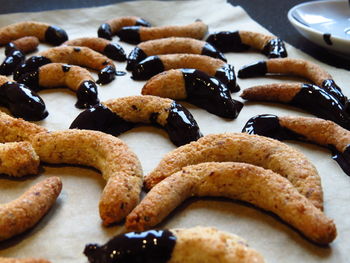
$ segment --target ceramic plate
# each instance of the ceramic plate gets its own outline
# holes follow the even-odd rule
[[[289,10],[288,15],[288,19],[297,30],[306,38],[315,43],[332,51],[345,55],[350,56],[350,6],[348,1],[342,0],[328,0],[324,1],[315,1],[303,3],[296,6]]]

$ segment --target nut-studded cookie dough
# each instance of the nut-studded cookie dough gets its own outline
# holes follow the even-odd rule
[[[84,38],[79,38],[71,40],[69,40],[63,43],[63,45],[74,46],[84,46],[103,54],[109,58],[114,60],[121,61],[125,61],[126,59],[126,55],[124,50],[121,45],[117,43],[113,43],[110,41],[103,38],[91,37],[82,37]]]
[[[213,162],[210,162],[184,167],[179,171],[166,178],[151,189],[151,190],[141,202],[126,218],[126,226],[128,230],[137,231],[142,231],[153,227],[162,221],[172,211],[185,200],[194,196],[219,196],[248,202],[258,207],[276,214],[283,220],[297,229],[308,238],[313,241],[320,244],[327,244],[333,241],[336,236],[336,228],[332,220],[326,217],[324,213],[313,205],[305,196],[301,195],[289,181],[280,175],[268,170],[252,165],[243,163],[225,162],[217,163]]]
[[[54,47],[38,53],[38,55],[30,57],[26,62],[16,69],[14,75],[14,79],[19,79],[21,75],[35,71],[41,66],[50,63],[63,63],[77,65],[101,71],[98,74],[99,78],[98,82],[102,84],[106,84],[112,81],[115,77],[116,73],[116,69],[114,63],[109,59],[105,56],[87,47],[63,46],[58,47]]]
[[[116,136],[134,127],[139,123],[143,123],[154,124],[165,129],[168,134],[170,139],[175,145],[179,146],[199,139],[202,135],[196,122],[191,113],[184,107],[172,100],[155,96],[130,96],[115,99],[111,99],[95,106],[81,113],[72,123],[70,128],[76,128],[102,131]]]
[[[122,27],[131,26],[137,26],[150,27],[151,25],[150,23],[142,18],[135,16],[124,16],[120,17],[112,18],[101,25],[98,29],[98,37],[103,38],[110,40],[112,40],[112,38]]]
[[[10,79],[4,76],[0,76],[0,105],[5,107],[9,110],[11,114],[17,117],[23,118],[30,121],[38,121],[46,118],[48,115],[45,104],[41,97],[35,92],[30,90],[28,87],[23,84],[11,81]]]
[[[171,37],[187,37],[197,39],[203,39],[208,30],[208,26],[200,20],[194,22],[186,25],[179,25],[163,26],[153,27],[133,26],[129,26],[121,28],[116,34],[120,39],[122,41],[133,44],[137,44],[141,42],[151,40],[164,38]]]
[[[27,36],[33,36],[37,37],[41,41],[46,42],[53,45],[59,45],[68,39],[67,33],[61,28],[57,26],[51,25],[46,23],[31,21],[27,21],[21,22],[16,23],[6,26],[0,28],[0,45],[4,45],[14,40]]]
[[[115,262],[138,262],[140,258],[145,262],[184,263],[198,263],[202,262],[211,263],[249,263],[263,263],[264,259],[258,252],[248,247],[247,242],[240,237],[233,234],[217,230],[216,228],[198,226],[193,228],[183,229],[157,230],[153,230],[142,232],[131,232],[115,236],[104,245],[92,244],[86,245],[84,252],[90,262],[110,263]]]
[[[37,258],[8,258],[0,257],[0,263],[51,263],[51,262],[45,259]]]
[[[284,44],[282,40],[274,36],[264,34],[257,32],[248,31],[242,30],[236,31],[224,31],[213,33],[209,35],[206,41],[208,42],[217,48],[222,52],[237,52],[246,50],[251,47],[254,49],[259,50],[269,58],[280,58],[287,57],[287,52]]]
[[[149,56],[165,54],[182,53],[195,54],[206,55],[211,57],[220,59],[226,62],[227,61],[223,54],[210,44],[204,41],[199,40],[191,38],[181,37],[168,37],[170,38],[165,38],[146,41],[139,44],[132,50],[128,57],[126,70],[132,70],[136,64],[144,59]]]
[[[35,91],[40,91],[38,90],[59,87],[65,86],[75,92],[77,97],[77,101],[75,105],[78,108],[86,108],[90,107],[99,103],[98,95],[97,86],[92,76],[88,70],[82,67],[59,63],[50,63],[40,67],[35,71],[22,75],[17,81],[23,83]]]
[[[285,177],[297,188],[299,192],[305,196],[318,208],[323,209],[323,193],[321,184],[321,180],[314,165],[300,152],[293,148],[276,140],[261,136],[242,133],[223,133],[206,135],[195,142],[182,146],[166,154],[155,169],[148,174],[145,178],[145,188],[150,189],[165,178],[178,171],[185,166],[211,161],[220,162],[232,161],[250,163],[273,171]]]
[[[258,115],[248,120],[243,130],[243,132],[271,137],[280,140],[288,140],[292,139],[297,140],[306,141],[320,145],[329,148],[332,152],[333,157],[338,163],[346,174],[350,175],[350,156],[349,158],[350,150],[350,132],[331,121],[322,120],[318,118],[306,117],[283,116],[279,117],[275,115],[267,114],[262,115]]]
[[[142,185],[142,170],[141,165],[137,157],[124,142],[117,138],[107,134],[98,131],[78,130],[77,129],[53,132],[45,132],[34,135],[31,142],[41,161],[56,164],[65,163],[91,166],[101,171],[103,177],[107,182],[102,194],[99,205],[100,215],[104,225],[108,225],[120,221],[138,204]]]
[[[236,78],[233,66],[219,59],[214,58],[203,55],[191,54],[167,54],[169,55],[150,56],[138,63],[134,68],[132,72],[132,78],[136,80],[146,80],[155,75],[164,71],[172,69],[185,68],[191,68],[201,70],[209,75],[217,78],[229,87],[230,90],[235,92],[239,91],[239,87],[236,82]]]
[[[304,77],[323,89],[337,99],[345,106],[348,104],[347,99],[344,95],[341,90],[337,85],[330,74],[316,64],[306,60],[301,59],[283,58],[275,58],[277,59],[272,59],[255,63],[245,66],[239,70],[238,75],[239,78],[247,78],[259,76],[263,76],[269,73],[273,73],[293,75]]]
[[[171,70],[165,71],[154,76],[149,80],[146,83],[142,89],[141,93],[144,95],[152,95],[170,98],[176,100],[185,100],[197,106],[205,109],[209,112],[221,117],[233,119],[237,117],[243,107],[242,103],[231,98],[230,92],[227,86],[217,79],[209,76],[205,73],[199,70],[191,69],[175,69]]]
[[[32,227],[45,215],[55,202],[61,191],[62,187],[61,181],[59,177],[50,177],[40,182],[33,186],[17,199],[9,203],[0,205],[0,240],[4,240],[21,233]]]
[[[350,129],[350,117],[346,111],[345,106],[334,97],[321,88],[313,84],[281,83],[276,83],[274,84],[261,85],[248,88],[244,90],[241,95],[242,98],[251,101],[267,101],[278,102],[295,106],[305,110],[321,118],[334,121],[336,123],[345,128]]]

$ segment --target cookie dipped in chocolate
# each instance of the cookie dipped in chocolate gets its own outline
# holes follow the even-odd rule
[[[29,58],[25,61],[25,62],[15,69],[13,76],[14,80],[18,80],[22,75],[33,72],[38,70],[39,67],[53,62],[49,59],[43,56],[33,56]]]
[[[87,80],[82,82],[76,92],[77,100],[76,104],[74,105],[78,108],[83,109],[88,108],[99,103],[97,88],[95,81]]]
[[[115,43],[111,43],[107,45],[106,45],[103,51],[103,52],[107,57],[112,59],[115,60],[120,61],[122,62],[126,60],[126,54],[124,50],[119,44]]]
[[[287,52],[283,41],[279,38],[274,38],[267,42],[262,51],[262,53],[266,55],[269,58],[274,58],[287,57]]]
[[[210,34],[206,40],[209,43],[215,47],[222,52],[226,53],[227,52],[238,52],[248,50],[250,47],[247,45],[243,44],[241,39],[240,36],[239,31],[220,31],[222,32],[218,32]]]
[[[52,25],[48,27],[45,33],[45,40],[46,42],[51,44],[57,46],[68,40],[68,36],[65,30],[57,26]]]
[[[168,230],[149,230],[151,231],[139,232],[131,232],[124,234],[118,235],[109,240],[107,243],[101,246],[97,244],[89,244],[85,246],[84,253],[87,257],[90,263],[162,263],[166,263],[171,257],[172,252],[176,243],[176,237]]]
[[[0,75],[10,75],[15,71],[18,66],[22,64],[25,60],[25,55],[19,50],[14,49],[11,53],[8,53],[8,54],[0,66]]]

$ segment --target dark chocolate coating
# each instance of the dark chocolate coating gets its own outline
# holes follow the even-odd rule
[[[84,108],[88,108],[95,105],[99,103],[97,88],[96,83],[90,80],[87,80],[82,82],[78,89],[76,93],[77,99],[77,101],[75,105],[76,107],[81,109]]]
[[[0,66],[0,75],[10,75],[15,71],[17,67],[23,63],[24,63],[25,59],[25,55],[19,50],[14,50],[11,54],[6,57]]]
[[[120,39],[122,41],[132,44],[137,44],[141,42],[140,35],[139,30],[140,32],[141,26],[128,26],[120,29],[116,34]]]
[[[108,108],[102,104],[98,104],[80,113],[75,119],[70,126],[70,130],[75,128],[80,129],[94,130],[104,132],[116,136],[135,127],[135,124],[130,122],[126,121],[113,112]]]
[[[337,86],[337,85],[333,79],[327,79],[322,82],[322,87],[326,92],[330,94],[334,97],[339,100],[339,102],[344,104],[344,106],[347,102],[347,98],[342,92],[339,86]]]
[[[190,112],[186,108],[179,104],[175,102],[173,102],[169,111],[169,114],[167,119],[167,123],[164,127],[168,134],[171,141],[178,147],[185,144],[198,140],[202,135],[199,128],[197,123]]]
[[[224,55],[223,53],[222,53],[218,50],[212,45],[209,43],[205,43],[202,48],[202,52],[201,53],[202,55],[206,55],[211,57],[220,59],[226,62],[227,62],[227,60]]]
[[[110,40],[112,40],[112,33],[111,26],[107,23],[103,23],[103,25],[102,23],[98,29],[98,37]]]
[[[261,61],[242,67],[238,72],[238,77],[241,78],[247,78],[260,76],[264,76],[267,72],[267,66],[265,61]]]
[[[112,59],[115,60],[122,62],[126,60],[126,54],[124,50],[119,44],[115,43],[111,43],[107,45],[106,46],[103,51],[103,52],[107,57]]]
[[[138,63],[146,58],[147,58],[147,56],[145,52],[141,49],[137,47],[135,47],[131,52],[128,57],[127,60],[127,64],[126,69],[130,71],[131,70],[133,70]]]
[[[138,63],[134,68],[132,72],[132,78],[136,80],[146,80],[159,73],[164,71],[164,66],[162,60],[157,56],[150,56]]]
[[[42,120],[48,116],[48,113],[46,109],[45,104],[41,97],[34,92],[29,89],[23,84],[18,83],[14,82],[7,82],[0,86],[0,104],[8,108],[9,110],[15,117],[22,118],[29,121],[38,121]]]
[[[273,39],[271,39],[264,47],[262,51],[263,55],[264,54],[269,58],[282,58],[287,57],[287,52],[284,43],[281,39],[277,38]]]
[[[28,59],[15,70],[13,77],[16,81],[17,80],[21,77],[19,76],[38,70],[39,67],[44,65],[47,64],[51,63],[51,60],[43,56],[33,56]]]
[[[239,33],[239,31],[223,31],[219,32],[213,33],[209,35],[206,41],[211,44],[215,47],[222,52],[237,52],[244,51],[250,48],[248,45],[242,43]]]
[[[59,27],[53,25],[48,27],[45,33],[45,41],[53,45],[57,46],[68,40],[68,36],[66,32],[66,31]]]
[[[168,230],[151,230],[143,232],[132,232],[118,235],[111,239],[104,245],[101,246],[97,244],[89,244],[85,246],[84,253],[87,256],[90,263],[166,263],[171,257],[172,252],[176,243],[176,237]]]
[[[344,151],[345,152],[341,152],[335,149],[335,147],[329,146],[332,152],[332,157],[338,164],[347,175],[350,176],[350,149],[349,144]]]
[[[215,76],[217,78],[225,84],[229,88],[231,92],[238,92],[240,89],[236,82],[236,77],[235,73],[234,68],[233,66],[229,64],[225,64],[225,65],[221,67],[216,71]]]
[[[108,65],[99,72],[98,75],[99,78],[97,82],[99,84],[107,84],[114,80],[116,75],[116,70],[113,66],[109,65]]]
[[[150,23],[144,19],[142,18],[140,18],[136,20],[135,25],[136,26],[151,27],[151,23]]]
[[[19,50],[16,45],[12,42],[9,42],[5,47],[5,55],[7,56],[11,55],[14,51]]]
[[[19,83],[23,83],[24,84],[29,88],[34,91],[38,91],[42,88],[39,87],[39,71],[38,69],[36,70],[26,74],[22,75],[21,76],[18,80]]]
[[[197,106],[205,109],[209,112],[221,117],[233,119],[237,117],[243,106],[244,105],[240,102],[232,99],[230,92],[226,85],[221,82],[215,78],[209,76],[203,72],[198,70],[192,69],[181,69],[184,78],[187,97],[186,101],[187,101]]]

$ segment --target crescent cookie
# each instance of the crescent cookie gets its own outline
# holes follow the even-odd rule
[[[146,188],[150,189],[165,178],[178,171],[183,167],[209,161],[222,162],[230,161],[250,163],[273,171],[285,177],[297,188],[299,192],[305,196],[318,208],[323,209],[323,193],[321,184],[321,180],[314,165],[300,152],[293,148],[276,140],[261,136],[242,133],[223,133],[206,135],[195,142],[182,146],[172,151],[165,155],[156,168],[147,175],[144,182]]]
[[[93,50],[103,54],[109,58],[114,60],[121,61],[125,61],[126,59],[126,55],[124,50],[119,44],[110,42],[110,41],[103,38],[91,37],[82,37],[84,38],[79,38],[67,41],[63,43],[63,45],[72,46],[82,46],[87,47]]]
[[[165,26],[153,27],[133,26],[129,26],[121,28],[116,34],[120,39],[122,41],[133,44],[137,44],[141,42],[151,40],[164,38],[171,37],[185,37],[197,39],[203,39],[208,30],[208,26],[200,20],[194,22],[186,25],[179,25]]]
[[[150,56],[138,63],[134,68],[132,72],[132,78],[136,80],[146,80],[155,75],[164,71],[172,69],[185,68],[191,68],[200,70],[206,73],[211,76],[215,77],[221,81],[228,86],[230,90],[235,92],[239,91],[239,87],[236,82],[236,78],[233,66],[221,60],[206,56],[202,55],[192,54],[167,54],[169,55]]]
[[[36,92],[32,91],[26,86],[22,84],[14,82],[8,78],[4,76],[0,76],[0,105],[6,107],[10,112],[14,116],[23,118],[30,121],[37,121],[45,119],[48,115],[44,101],[42,99]]]
[[[0,257],[0,263],[50,263],[50,261],[46,260],[47,259],[35,258],[8,258]]]
[[[221,163],[210,162],[184,167],[179,171],[166,178],[151,189],[151,190],[141,202],[126,218],[126,226],[128,230],[141,231],[151,228],[158,224],[186,199],[195,196],[216,196],[229,198],[248,202],[258,207],[276,214],[283,220],[297,229],[307,237],[313,241],[320,244],[327,244],[333,241],[336,236],[336,228],[332,220],[329,219],[304,196],[300,194],[294,186],[285,178],[271,171],[250,164],[229,162]]]
[[[121,17],[117,17],[109,20],[101,25],[98,29],[98,37],[103,38],[110,40],[112,40],[112,36],[114,36],[122,27],[131,26],[142,26],[147,27],[151,26],[151,24],[145,20],[139,17],[133,16],[125,16]]]
[[[241,95],[242,98],[251,101],[267,101],[278,102],[295,106],[305,110],[319,117],[327,120],[331,120],[345,128],[350,129],[350,118],[346,110],[345,106],[334,97],[318,86],[310,84],[298,84],[294,83],[288,84],[275,84],[260,85],[244,89]]]
[[[173,69],[171,70],[165,71],[154,76],[146,82],[141,91],[142,95],[151,95],[170,98],[176,100],[184,100],[206,110],[211,113],[221,117],[233,119],[237,117],[243,107],[242,103],[231,98],[230,92],[227,86],[217,79],[209,76],[205,73],[199,70],[191,69]]]
[[[185,263],[199,263],[203,262],[210,263],[254,263],[263,263],[264,259],[258,252],[248,247],[247,242],[240,237],[233,234],[217,230],[216,228],[198,226],[193,228],[183,229],[157,230],[153,230],[142,232],[131,232],[115,236],[104,245],[92,244],[86,245],[84,252],[90,262],[110,263],[115,262],[137,262],[141,258],[144,262]]]
[[[328,93],[334,97],[339,100],[339,102],[345,105],[347,104],[347,99],[332,78],[332,76],[318,65],[309,61],[301,59],[283,58],[277,58],[251,64],[240,69],[238,73],[238,77],[243,78],[247,78],[266,75],[268,73],[276,73],[283,74],[300,76],[305,78],[309,80],[318,86],[322,88]]]
[[[246,50],[251,47],[254,49],[259,50],[269,58],[280,58],[287,57],[287,52],[284,44],[282,40],[274,36],[267,35],[257,32],[240,30],[236,31],[224,31],[213,33],[209,35],[206,41],[210,43],[221,51],[224,52],[237,52]]]
[[[115,77],[116,73],[116,69],[114,63],[109,59],[105,56],[87,47],[61,46],[57,47],[51,48],[38,53],[38,55],[30,57],[26,62],[16,69],[14,75],[14,79],[19,79],[21,75],[35,71],[41,66],[51,63],[63,63],[77,65],[101,71],[98,74],[99,78],[98,82],[102,84],[106,84],[112,81]]]
[[[101,171],[103,177],[107,182],[102,194],[99,205],[100,215],[104,225],[108,225],[120,221],[136,206],[139,201],[142,184],[142,170],[141,165],[137,157],[124,142],[117,138],[101,132],[84,130],[67,130],[63,131],[38,133],[32,138],[31,142],[41,161],[56,164],[64,163],[69,164],[75,164],[91,166]]]
[[[77,101],[75,105],[78,108],[86,108],[90,107],[99,103],[98,95],[97,86],[92,76],[88,70],[82,67],[59,63],[50,63],[40,67],[35,71],[22,75],[17,81],[23,83],[29,87],[33,90],[38,91],[42,89],[60,87],[65,86],[75,92],[77,97]]]
[[[0,28],[0,45],[4,45],[14,40],[27,36],[33,36],[37,37],[41,41],[46,42],[53,45],[59,45],[68,39],[67,33],[61,28],[57,26],[51,25],[44,23],[32,21],[27,21],[21,22],[16,23],[6,26]]]
[[[17,199],[9,203],[0,205],[0,240],[4,240],[19,234],[33,227],[48,211],[52,207],[60,193],[62,188],[62,184],[59,177],[50,177],[40,182],[33,186]]]
[[[211,57],[220,59],[226,62],[227,61],[224,55],[213,46],[207,42],[191,38],[181,37],[170,37],[166,38],[158,39],[146,41],[139,44],[132,50],[128,57],[126,70],[132,70],[136,64],[149,56],[165,54],[181,53],[194,54],[206,55]]]
[[[328,148],[332,151],[333,159],[336,160],[346,174],[350,175],[350,159],[349,155],[350,151],[350,132],[331,121],[328,121],[317,118],[307,117],[295,117],[291,116],[279,117],[275,115],[266,114],[264,115],[258,115],[248,120],[243,130],[243,132],[271,137],[280,140],[289,140],[291,139],[311,142]]]
[[[91,130],[96,130],[112,134],[116,136],[134,127],[138,123],[144,123],[153,124],[161,127],[166,130],[170,139],[175,145],[179,146],[196,140],[202,136],[197,123],[190,112],[184,107],[172,100],[153,96],[131,96],[127,97],[112,99],[97,105],[79,114],[76,119],[72,122],[70,128],[86,129]]]

